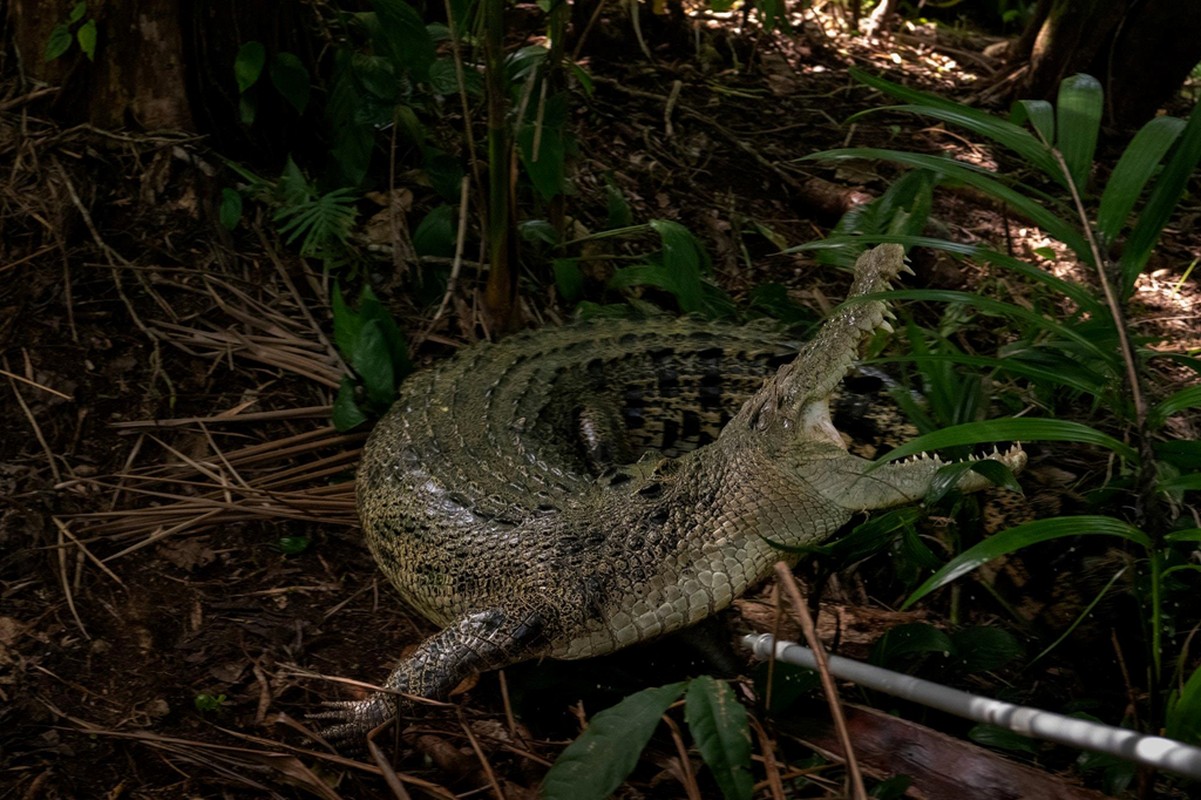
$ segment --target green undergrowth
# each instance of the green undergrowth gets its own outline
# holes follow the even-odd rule
[[[1133,291],[1201,158],[1201,110],[1184,119],[1158,117],[1138,131],[1112,165],[1097,156],[1103,100],[1098,82],[1083,74],[1065,80],[1056,103],[1023,101],[1004,118],[856,71],[858,81],[898,103],[872,108],[957,128],[996,147],[1001,166],[996,172],[943,155],[884,148],[841,149],[809,156],[810,161],[886,161],[904,170],[879,199],[846,215],[827,239],[794,249],[846,266],[866,247],[889,241],[969,260],[990,272],[977,291],[905,288],[886,295],[903,317],[896,335],[868,354],[902,379],[892,394],[922,435],[884,457],[891,460],[931,449],[959,459],[1001,442],[1021,441],[1037,455],[1080,453],[1099,466],[1073,487],[1082,507],[987,535],[977,500],[948,491],[963,469],[975,469],[1014,489],[1019,485],[991,462],[949,466],[924,509],[952,522],[941,536],[930,536],[917,509],[902,509],[870,519],[840,540],[813,549],[825,572],[883,559],[906,607],[921,603],[949,609],[950,630],[923,624],[896,629],[877,642],[873,660],[954,682],[969,672],[1021,668],[1057,653],[1077,623],[1044,638],[1013,618],[988,627],[970,624],[961,589],[969,579],[989,590],[980,566],[1036,548],[1112,547],[1123,553],[1081,615],[1121,594],[1137,608],[1138,669],[1132,673],[1141,727],[1197,743],[1201,707],[1201,674],[1188,631],[1198,624],[1196,547],[1201,538],[1192,510],[1201,481],[1201,442],[1173,435],[1175,418],[1201,409],[1201,388],[1161,391],[1146,379],[1158,361],[1197,381],[1201,359],[1138,333],[1128,320]],[[353,303],[336,290],[332,303],[336,345],[350,370],[335,399],[335,423],[343,431],[367,423],[388,408],[411,365],[401,329],[369,287],[370,263],[356,234],[370,192],[392,189],[369,176],[405,170],[418,177],[408,281],[421,306],[438,304],[462,254],[485,252],[491,270],[528,295],[539,294],[582,317],[683,313],[734,321],[765,315],[799,327],[817,322],[778,285],[765,284],[736,300],[716,285],[707,249],[684,225],[663,218],[637,222],[615,182],[604,179],[606,208],[589,223],[565,213],[567,198],[575,198],[573,112],[592,91],[591,78],[558,50],[565,3],[540,3],[550,44],[505,52],[479,30],[492,5],[458,1],[447,4],[447,22],[428,22],[404,0],[373,0],[368,11],[336,14],[328,77],[319,75],[293,55],[245,42],[231,66],[247,128],[258,125],[271,92],[299,119],[320,119],[325,160],[287,161],[271,179],[233,163],[218,213],[231,231],[261,208],[284,240],[355,290]],[[685,725],[725,797],[747,797],[752,774],[745,713],[728,685],[701,678],[636,694],[596,718],[547,775],[547,796],[604,796],[620,786],[664,714],[683,697]],[[934,193],[959,189],[984,196],[1044,232],[1059,245],[1022,255],[938,236]],[[1047,267],[1062,258],[1091,269],[1089,281],[1059,278]],[[55,47],[71,47],[86,21],[74,11]],[[511,311],[490,283],[487,302],[498,320]],[[754,10],[768,27],[781,20],[776,5],[759,3]],[[1107,765],[1110,789],[1133,774]],[[986,730],[979,740],[1017,748]]]

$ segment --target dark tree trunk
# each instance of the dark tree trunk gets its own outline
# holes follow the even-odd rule
[[[1029,27],[1015,48],[1014,61],[1028,61],[1024,78],[1017,87],[1015,97],[1052,99],[1062,78],[1084,71],[1101,80],[1106,89],[1109,123],[1127,127],[1137,126],[1155,114],[1179,89],[1188,73],[1201,59],[1201,15],[1193,3],[1176,0],[1041,0]]]
[[[239,114],[239,97],[234,77],[234,62],[240,46],[252,40],[264,43],[269,59],[281,51],[291,51],[315,73],[315,55],[303,3],[262,0],[89,0],[86,18],[95,20],[97,35],[94,61],[85,57],[77,42],[56,59],[45,61],[46,46],[56,25],[65,22],[73,3],[42,0],[9,0],[5,3],[11,51],[30,90],[40,83],[60,87],[55,97],[41,109],[64,125],[87,123],[106,129],[194,131],[211,135],[223,152],[236,157],[249,145],[261,152],[287,153],[301,131],[311,136],[311,125],[301,126],[278,93],[265,86],[253,87],[260,110],[253,129],[242,124]]]

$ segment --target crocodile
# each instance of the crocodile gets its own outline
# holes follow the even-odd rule
[[[878,296],[906,266],[902,247],[886,243],[864,253],[856,262],[849,302],[839,307],[810,341],[798,346],[767,330],[681,320],[670,323],[595,322],[537,331],[467,348],[444,365],[411,376],[366,443],[355,486],[361,523],[373,557],[407,603],[441,628],[398,663],[380,691],[357,701],[336,702],[315,717],[331,723],[322,733],[331,741],[353,741],[412,705],[411,697],[443,699],[467,676],[534,658],[577,659],[600,655],[684,628],[725,608],[782,560],[796,562],[796,547],[825,539],[860,512],[920,501],[944,462],[932,456],[879,464],[851,454],[830,419],[829,400],[857,360],[861,343],[879,329],[890,330],[891,312]],[[1026,461],[1018,446],[994,457],[1016,472]],[[957,488],[971,492],[991,484],[973,471],[966,471]]]

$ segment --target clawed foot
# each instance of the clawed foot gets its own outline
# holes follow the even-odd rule
[[[307,715],[308,719],[329,723],[317,731],[318,735],[337,748],[361,748],[371,731],[393,718],[397,710],[395,697],[387,694],[376,693],[363,700],[355,701],[332,701],[321,703],[327,710]]]

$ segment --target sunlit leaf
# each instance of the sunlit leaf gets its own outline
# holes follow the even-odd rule
[[[1050,102],[1043,100],[1036,100],[1022,99],[1015,102],[1011,118],[1012,122],[1019,125],[1028,120],[1037,132],[1042,143],[1049,146],[1055,142],[1055,112]]]
[[[1185,125],[1184,121],[1174,117],[1161,116],[1153,119],[1141,128],[1125,149],[1107,182],[1098,207],[1097,229],[1103,243],[1108,246],[1115,241],[1126,223],[1132,210],[1150,179],[1155,175],[1165,154],[1179,136]]]
[[[1062,183],[1061,171],[1047,147],[1025,129],[987,113],[938,96],[899,85],[852,67],[850,71],[853,78],[912,105],[903,108],[910,111],[936,117],[961,126],[968,130],[988,138],[1015,152],[1028,163],[1049,177]],[[884,107],[895,111],[896,107]]]
[[[1056,144],[1065,161],[1078,191],[1083,195],[1086,191],[1091,172],[1103,109],[1103,92],[1099,81],[1087,74],[1076,74],[1063,80],[1060,84],[1056,111],[1058,128]]]
[[[1140,530],[1118,519],[1104,516],[1078,516],[1049,518],[1022,524],[989,537],[951,560],[912,593],[902,606],[907,608],[928,594],[991,561],[1039,543],[1061,538],[1077,536],[1114,536],[1125,539],[1146,548],[1152,547],[1150,538]]]
[[[1175,149],[1151,190],[1149,197],[1127,240],[1119,262],[1123,283],[1123,297],[1128,296],[1177,204],[1201,157],[1201,102],[1194,107],[1177,142]]]

